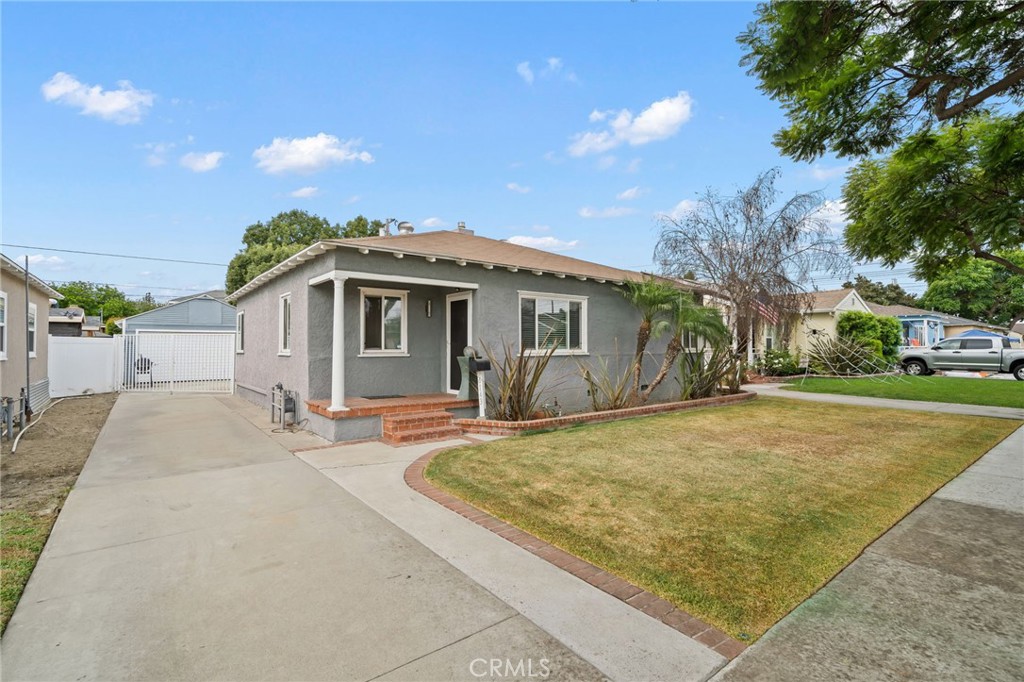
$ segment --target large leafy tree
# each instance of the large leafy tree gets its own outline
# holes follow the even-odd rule
[[[772,1],[758,6],[756,19],[738,39],[745,49],[742,62],[759,81],[761,90],[782,104],[790,123],[774,139],[784,154],[798,160],[811,160],[829,151],[842,156],[860,156],[892,148],[914,130],[934,123],[957,121],[999,101],[1024,103],[1024,2],[981,0],[974,2],[908,2],[897,0],[850,1],[836,0],[825,2]]]
[[[130,299],[121,291],[113,286],[84,281],[74,281],[58,284],[53,282],[52,287],[64,296],[63,307],[78,306],[84,309],[86,315],[103,315],[104,319],[134,315],[156,307],[156,303],[149,294],[141,300]]]
[[[798,314],[806,302],[812,272],[845,273],[848,263],[841,246],[822,215],[822,198],[816,193],[799,193],[781,202],[775,186],[779,171],[771,170],[759,175],[752,185],[732,195],[724,195],[710,189],[696,201],[694,209],[680,216],[662,216],[660,237],[655,254],[665,272],[676,276],[688,272],[709,283],[726,304],[731,327],[736,339],[751,329],[767,307],[781,317],[787,313]],[[739,320],[751,321],[744,330]]]
[[[1001,326],[1008,326],[1024,317],[1024,275],[1014,273],[999,265],[988,261],[973,259],[959,266],[944,269],[929,282],[929,287],[921,299],[921,306],[940,311]],[[1006,260],[1024,267],[1024,249],[1000,253]]]
[[[235,255],[229,264],[226,280],[226,289],[230,292],[235,291],[263,272],[319,240],[371,236],[376,235],[384,223],[378,220],[369,220],[361,215],[348,221],[344,226],[337,224],[332,225],[328,220],[301,210],[292,210],[275,215],[266,223],[258,222],[247,227],[242,238],[244,248]]]
[[[846,232],[846,245],[858,258],[879,259],[889,266],[906,259],[913,259],[918,275],[929,280],[946,267],[961,265],[973,257],[990,261],[1022,275],[1024,268],[998,255],[1001,250],[1014,249],[1024,244],[1024,113],[1011,117],[978,116],[961,125],[917,132],[888,158],[864,160],[848,173],[844,194],[849,222]]]
[[[843,288],[855,288],[860,295],[867,301],[881,305],[898,305],[915,306],[919,304],[916,296],[908,292],[896,282],[884,283],[872,280],[858,273],[853,281],[848,281],[843,284]]]

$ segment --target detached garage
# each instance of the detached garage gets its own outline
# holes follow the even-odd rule
[[[126,318],[121,324],[122,330],[126,335],[138,332],[234,332],[236,322],[235,307],[207,295],[201,295]]]
[[[122,391],[170,391],[231,392],[233,388],[236,312],[234,307],[209,295],[203,294],[126,318],[121,324],[124,334],[118,337],[118,367],[115,371]]]

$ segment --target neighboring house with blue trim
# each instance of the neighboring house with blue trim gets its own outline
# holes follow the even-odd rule
[[[897,317],[903,326],[903,338],[902,347],[929,347],[946,338],[958,336],[970,330],[988,331],[1008,336],[1017,344],[1021,344],[1021,335],[1007,328],[936,311],[932,311],[901,305],[886,306],[868,302],[872,312],[877,315]]]

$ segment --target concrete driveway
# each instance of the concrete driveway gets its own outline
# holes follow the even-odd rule
[[[118,400],[74,491],[70,495],[1,644],[4,680],[267,680],[478,679],[492,659],[520,664],[521,677],[549,669],[548,679],[600,679],[602,674],[523,616],[262,433],[214,397],[125,394]]]

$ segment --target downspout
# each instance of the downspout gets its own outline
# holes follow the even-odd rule
[[[30,389],[31,385],[30,372],[30,343],[31,333],[29,327],[30,306],[29,265],[29,258],[26,254],[24,267],[25,277],[25,317],[26,329],[25,340],[26,344],[25,369],[26,383],[24,413],[26,422],[31,420],[32,413],[30,401]]]

